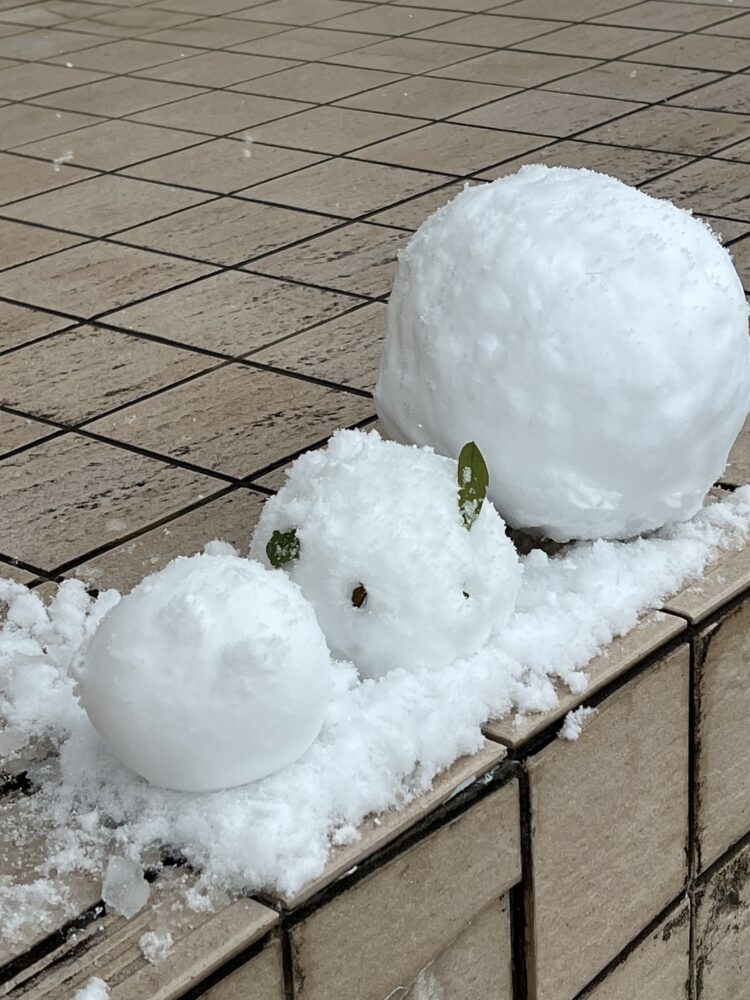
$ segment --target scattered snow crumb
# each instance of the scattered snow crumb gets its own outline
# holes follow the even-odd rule
[[[70,61],[66,61],[65,66],[68,68],[73,68],[74,64],[71,62]]]
[[[150,897],[150,888],[145,878],[141,865],[127,858],[119,856],[112,856],[107,867],[102,888],[102,897],[107,906],[129,919],[142,909]]]
[[[253,138],[249,134],[245,134],[243,141],[243,156],[249,160],[252,156],[252,152]]]
[[[73,151],[66,151],[66,152],[57,157],[53,158],[52,162],[54,171],[59,172],[62,164],[73,160],[74,156]]]
[[[150,931],[143,934],[140,938],[138,944],[143,955],[149,963],[156,964],[164,960],[172,949],[174,941],[169,931],[162,935]]]
[[[637,76],[637,70],[634,69],[630,72],[629,77],[632,78],[636,78]]]
[[[563,740],[572,741],[577,741],[581,734],[584,723],[591,717],[597,714],[597,709],[589,707],[582,706],[577,709],[568,713],[565,717],[563,724],[558,733],[558,737]]]
[[[97,977],[92,977],[85,986],[75,993],[74,1000],[108,1000],[110,994],[109,989],[105,981]]]

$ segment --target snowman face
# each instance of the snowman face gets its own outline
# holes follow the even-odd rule
[[[427,451],[382,441],[375,433],[339,432],[325,451],[309,454],[297,461],[284,488],[266,504],[253,541],[252,553],[260,558],[273,532],[295,530],[299,553],[284,566],[312,604],[334,656],[352,661],[364,676],[376,677],[396,667],[414,668],[435,667],[472,654],[488,637],[493,625],[503,624],[513,606],[520,571],[515,553],[505,534],[503,523],[489,503],[468,531],[457,501],[456,463]]]

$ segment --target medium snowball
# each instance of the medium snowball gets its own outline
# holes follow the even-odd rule
[[[285,573],[268,571],[257,563],[229,555],[199,555],[175,560],[161,571],[145,579],[104,618],[87,651],[81,685],[81,700],[97,730],[123,762],[154,784],[186,791],[206,791],[253,781],[288,764],[305,752],[320,730],[329,697],[330,655],[312,609]]]
[[[425,222],[402,254],[389,308],[388,333],[375,400],[387,432],[399,440],[431,445],[444,454],[455,455],[465,440],[476,439],[490,467],[490,495],[511,525],[556,539],[626,537],[694,516],[711,484],[722,474],[732,444],[747,414],[750,397],[750,350],[744,294],[728,253],[703,223],[667,201],[656,200],[612,178],[585,170],[529,166],[512,176],[464,191]]]
[[[488,500],[470,531],[465,528],[458,505],[457,463],[425,449],[410,448],[382,440],[377,433],[336,432],[326,450],[306,453],[294,463],[285,486],[264,507],[250,550],[254,558],[265,559],[265,548],[274,530],[296,529],[300,547],[299,557],[285,567],[314,606],[333,655],[353,661],[363,675],[377,677],[395,667],[436,666],[470,655],[486,642],[493,627],[503,627],[513,609],[521,571],[514,548],[505,534],[505,525]]]

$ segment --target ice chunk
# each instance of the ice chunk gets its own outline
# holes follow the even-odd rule
[[[149,899],[150,888],[140,864],[122,856],[112,856],[109,861],[102,886],[102,897],[107,906],[129,919],[141,910]]]

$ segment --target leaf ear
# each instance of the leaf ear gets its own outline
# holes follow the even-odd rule
[[[466,529],[470,530],[473,524],[480,514],[483,502],[486,496],[489,482],[489,473],[484,459],[477,445],[473,442],[469,442],[462,448],[458,461],[458,504]]]
[[[275,530],[266,546],[266,554],[273,568],[280,568],[292,561],[299,558],[300,552],[300,544],[295,527],[286,532]]]

